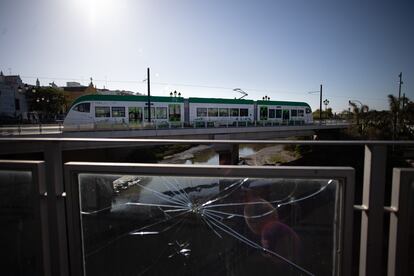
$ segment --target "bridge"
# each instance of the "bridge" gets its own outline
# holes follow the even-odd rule
[[[189,126],[182,124],[156,125],[145,126],[140,128],[115,125],[103,127],[95,126],[93,131],[83,130],[81,126],[76,130],[64,131],[63,125],[46,125],[14,126],[0,127],[0,134],[3,136],[19,136],[69,138],[69,137],[84,138],[148,138],[171,139],[252,139],[256,140],[304,136],[310,136],[314,135],[319,131],[331,131],[349,128],[350,123],[343,121],[331,121],[315,122],[314,124],[282,125],[272,123],[224,125],[218,126],[206,124],[199,125],[195,124]]]

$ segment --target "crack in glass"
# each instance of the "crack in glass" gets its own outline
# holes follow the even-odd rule
[[[103,212],[124,210],[123,208],[135,208],[144,222],[141,226],[117,235],[114,239],[107,241],[104,245],[86,253],[87,257],[99,252],[104,248],[126,236],[149,237],[156,237],[165,235],[168,250],[161,251],[156,260],[163,258],[172,259],[181,259],[186,267],[192,256],[202,254],[194,251],[191,239],[185,240],[174,239],[174,235],[186,227],[199,223],[203,224],[205,228],[221,241],[228,237],[250,248],[258,251],[263,257],[276,264],[284,263],[301,275],[315,275],[313,273],[296,262],[300,249],[300,236],[280,218],[279,210],[286,206],[295,205],[318,196],[330,186],[336,180],[320,180],[308,181],[313,185],[300,184],[306,180],[252,179],[248,178],[240,179],[225,179],[185,177],[152,177],[122,176],[127,180],[127,184],[114,181],[114,189],[118,195],[135,186],[135,191],[116,204],[95,210],[81,212],[83,216],[96,216]],[[147,267],[139,275],[149,273],[151,269]],[[117,191],[117,187],[129,187],[121,191]],[[275,190],[271,189],[276,185],[280,187]],[[187,229],[184,233],[189,234]]]

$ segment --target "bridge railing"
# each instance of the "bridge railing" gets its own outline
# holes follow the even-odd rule
[[[111,123],[103,122],[68,125],[64,127],[62,122],[55,124],[12,125],[0,126],[0,136],[32,135],[41,134],[58,134],[64,131],[69,132],[98,131],[117,131],[140,130],[158,130],[169,129],[212,128],[230,128],[235,127],[239,128],[248,127],[267,127],[315,125],[340,126],[349,125],[348,121],[342,120],[333,120],[315,121],[310,124],[300,120],[270,121],[252,121],[247,120],[243,121],[204,121],[182,122],[155,122],[149,123],[145,122],[137,124],[115,123]]]
[[[2,231],[4,255],[3,272],[29,274],[35,270],[41,275],[89,275],[121,272],[125,274],[150,271],[161,274],[163,266],[180,275],[180,269],[187,268],[196,274],[201,263],[213,273],[225,270],[238,274],[263,266],[280,273],[349,275],[356,271],[361,275],[384,275],[384,268],[388,270],[388,275],[411,275],[399,272],[410,271],[410,245],[413,241],[412,220],[414,173],[412,169],[394,169],[391,204],[386,207],[386,171],[387,153],[393,147],[412,147],[414,141],[279,141],[177,140],[0,138],[0,154],[9,156],[13,153],[42,153],[37,161],[15,160],[1,160],[0,165],[0,212],[3,226]],[[361,201],[354,199],[354,183],[359,183],[353,168],[316,166],[299,167],[193,166],[143,164],[72,162],[74,157],[68,160],[65,152],[87,148],[108,148],[163,144],[214,144],[235,145],[251,143],[336,147],[357,146],[364,149],[364,163]],[[388,243],[388,265],[381,265],[385,249]],[[389,234],[385,229],[384,214],[390,214]]]

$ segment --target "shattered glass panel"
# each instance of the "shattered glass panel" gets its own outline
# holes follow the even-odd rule
[[[338,224],[339,181],[331,179],[281,179],[188,177],[79,174],[85,275],[311,275],[332,275],[335,270],[335,256]]]
[[[36,209],[34,205],[32,175],[31,171],[22,171],[0,170],[0,219],[1,223],[0,232],[0,253],[1,275],[39,275],[39,248],[37,242],[40,238],[38,230],[40,226],[40,222],[35,212]]]

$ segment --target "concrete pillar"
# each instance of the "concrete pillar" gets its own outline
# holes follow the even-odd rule
[[[215,151],[219,154],[219,164],[222,165],[237,165],[239,162],[239,145],[237,144],[223,144],[221,145],[215,145],[214,147]]]

